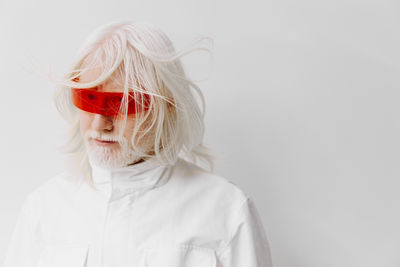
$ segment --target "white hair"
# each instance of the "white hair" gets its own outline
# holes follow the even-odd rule
[[[174,164],[179,156],[195,164],[198,159],[208,163],[211,172],[214,166],[214,157],[210,149],[203,145],[205,104],[203,95],[198,86],[186,77],[180,59],[184,55],[196,50],[209,50],[204,47],[193,47],[176,53],[170,40],[163,31],[148,23],[135,23],[128,21],[111,22],[95,30],[86,40],[78,51],[71,69],[63,79],[59,79],[57,89],[54,95],[54,101],[59,112],[71,125],[67,141],[64,146],[64,151],[73,156],[76,165],[75,169],[89,179],[92,185],[91,169],[80,128],[78,109],[72,104],[71,93],[71,88],[90,88],[98,85],[108,80],[123,81],[124,94],[119,117],[123,121],[119,134],[123,133],[126,125],[128,96],[129,92],[142,96],[144,93],[150,95],[150,108],[146,111],[137,113],[133,130],[131,144],[133,149],[145,159],[153,157],[162,165]],[[154,152],[143,151],[135,142],[136,137],[140,140],[149,131],[154,132]],[[103,72],[93,81],[85,83],[75,81],[80,75],[86,71],[100,66]],[[194,95],[193,89],[201,101],[201,109]],[[199,42],[203,40],[208,38],[201,38]]]

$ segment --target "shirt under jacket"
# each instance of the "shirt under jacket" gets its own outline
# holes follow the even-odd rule
[[[203,169],[180,158],[172,165],[162,166],[152,159],[126,167],[110,170],[103,169],[91,162],[94,188],[86,181],[77,179],[67,172],[54,176],[28,194],[21,209],[5,258],[4,267],[272,267],[269,244],[260,217],[252,200],[233,182]]]

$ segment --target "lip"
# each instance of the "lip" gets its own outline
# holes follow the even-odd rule
[[[118,143],[114,141],[109,141],[98,139],[93,139],[96,143],[96,144],[104,146],[108,146],[113,145]]]

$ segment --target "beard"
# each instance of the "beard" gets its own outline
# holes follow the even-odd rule
[[[136,153],[130,146],[126,138],[124,137],[121,139],[112,135],[106,134],[102,134],[92,131],[87,131],[85,134],[85,145],[89,160],[95,164],[103,168],[108,169],[118,168],[137,163],[143,158],[143,154]],[[103,146],[97,144],[94,138],[98,139],[117,142],[118,144]]]

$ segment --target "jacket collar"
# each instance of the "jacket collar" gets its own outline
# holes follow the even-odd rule
[[[111,194],[111,199],[115,200],[132,193],[141,191],[145,191],[162,185],[167,182],[171,173],[172,165],[162,165],[153,157],[142,162],[127,166],[111,169],[106,169],[93,163],[93,162],[89,160],[92,170],[92,177],[95,187],[104,191],[105,190]]]

